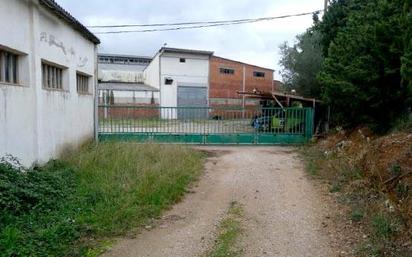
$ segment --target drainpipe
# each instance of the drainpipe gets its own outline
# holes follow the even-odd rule
[[[94,75],[94,137],[97,144],[99,140],[98,139],[99,122],[98,115],[99,96],[98,85],[98,71],[97,52],[97,45],[95,45],[94,48],[94,68],[95,66]]]
[[[244,64],[243,67],[243,86],[242,84],[243,88],[242,91],[245,92],[246,82],[246,68]],[[244,119],[245,113],[245,96],[243,93],[242,98],[242,116]]]

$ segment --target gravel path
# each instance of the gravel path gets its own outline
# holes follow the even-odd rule
[[[304,174],[303,165],[291,148],[283,147],[201,147],[200,149],[210,151],[215,154],[206,162],[205,173],[197,184],[181,203],[176,205],[151,227],[146,227],[146,230],[132,238],[119,240],[117,244],[102,256],[109,257],[168,257],[172,256],[181,257],[202,256],[213,244],[217,225],[229,207],[230,202],[236,201],[243,205],[244,211],[244,231],[239,241],[239,246],[243,251],[243,256],[249,257],[262,256],[297,257],[329,257],[336,256],[335,252],[330,248],[331,241],[326,230],[324,220],[330,215],[327,207],[318,192]]]

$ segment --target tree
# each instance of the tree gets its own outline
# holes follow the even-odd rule
[[[402,23],[404,24],[403,28],[405,32],[404,41],[404,46],[405,50],[404,54],[401,59],[401,73],[403,82],[409,91],[409,98],[407,99],[407,103],[411,108],[412,104],[412,47],[412,0],[407,0],[404,5],[403,18],[402,16],[403,21]],[[411,112],[411,110],[408,111]]]
[[[308,97],[319,97],[321,91],[319,82],[316,77],[320,70],[323,62],[322,51],[320,43],[320,33],[317,31],[310,30],[296,37],[297,43],[290,47],[287,42],[286,42],[280,46],[281,58],[279,64],[284,68],[281,72],[282,79],[286,87],[290,89],[296,89],[299,94]]]
[[[410,107],[409,100],[411,96],[411,80],[410,73],[411,53],[408,49],[410,45],[406,46],[405,41],[405,22],[404,16],[405,0],[339,0],[332,3],[322,22],[318,24],[316,28],[322,34],[322,47],[326,56],[321,73],[318,77],[323,89],[322,95],[324,100],[332,106],[333,114],[336,121],[344,125],[370,124],[381,130],[388,129],[392,123]]]

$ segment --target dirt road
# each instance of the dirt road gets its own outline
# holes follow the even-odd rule
[[[313,187],[312,182],[307,179],[303,170],[303,165],[291,148],[283,147],[204,147],[200,149],[214,152],[214,157],[210,157],[206,165],[205,173],[197,184],[181,203],[177,204],[160,220],[156,221],[153,227],[148,227],[134,238],[122,239],[110,250],[103,256],[110,257],[167,257],[173,256],[180,257],[202,256],[214,243],[216,230],[216,226],[224,215],[232,201],[238,201],[244,208],[243,231],[239,243],[243,256],[249,257],[262,256],[297,257],[327,257],[336,256],[335,252],[330,247],[330,241],[324,227],[324,219],[329,215],[329,211]]]

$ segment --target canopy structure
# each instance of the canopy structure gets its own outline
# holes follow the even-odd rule
[[[274,101],[282,108],[286,107],[290,107],[292,101],[298,101],[305,102],[312,105],[312,106],[315,110],[317,104],[321,104],[323,102],[314,98],[307,98],[300,96],[285,93],[276,91],[272,92],[262,92],[254,90],[255,91],[250,92],[242,91],[238,91],[238,94],[241,95],[245,96],[247,98],[251,98],[265,100],[270,100]]]
[[[282,109],[287,107],[291,107],[292,103],[297,101],[301,103],[307,107],[312,107],[315,114],[314,119],[315,129],[314,134],[319,135],[329,130],[330,112],[330,107],[323,105],[323,102],[314,98],[308,98],[300,96],[276,91],[270,92],[263,92],[256,90],[251,91],[253,92],[239,91],[238,90],[238,94],[243,96],[246,98],[260,99],[260,100],[276,102]]]

